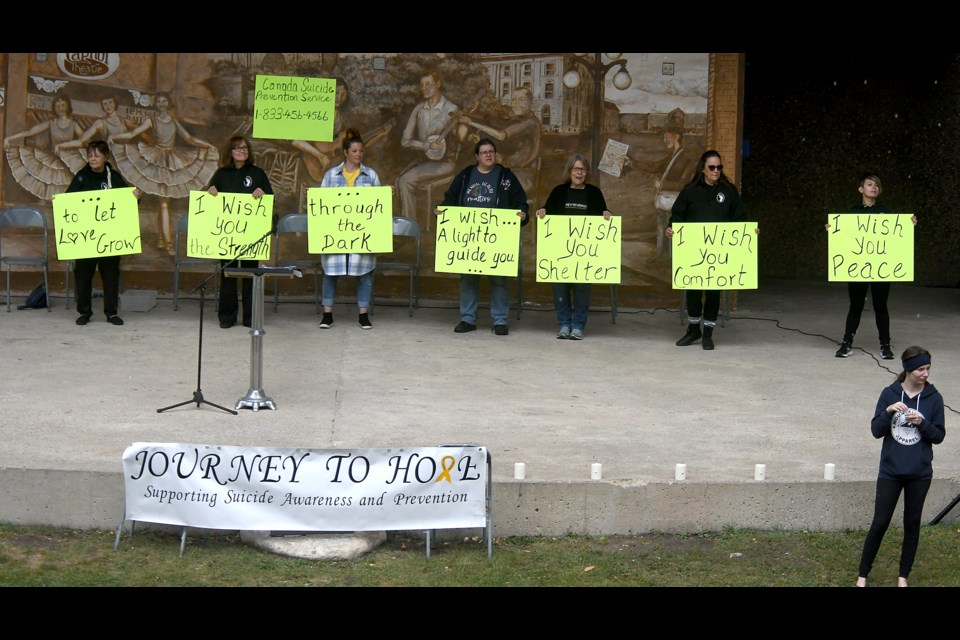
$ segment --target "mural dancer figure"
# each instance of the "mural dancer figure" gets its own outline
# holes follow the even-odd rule
[[[439,71],[434,71],[420,78],[420,88],[424,100],[414,108],[410,115],[401,140],[401,147],[423,151],[428,159],[416,163],[401,172],[397,181],[403,216],[419,221],[416,205],[416,190],[453,174],[455,170],[456,150],[447,148],[447,139],[457,123],[458,106],[446,98],[441,92],[442,81]],[[429,215],[425,227],[429,229]]]
[[[372,294],[373,278],[376,265],[376,254],[365,253],[361,254],[323,254],[321,258],[323,270],[322,293],[323,314],[320,324],[320,329],[329,329],[333,323],[333,308],[339,276],[347,275],[358,277],[357,290],[358,321],[361,329],[369,330],[373,328],[368,313]],[[354,187],[381,186],[379,177],[376,171],[362,163],[364,152],[364,143],[358,131],[349,128],[345,133],[342,145],[344,161],[327,171],[323,178],[321,187]]]
[[[5,154],[13,176],[22,187],[34,195],[44,200],[52,200],[53,195],[64,192],[74,178],[74,171],[57,156],[55,150],[58,145],[79,138],[85,131],[72,115],[73,111],[70,99],[64,96],[56,96],[51,105],[52,118],[39,123],[27,130],[4,138]],[[13,143],[44,132],[48,132],[48,138],[32,145]]]
[[[536,215],[542,219],[547,215],[601,215],[608,221],[612,214],[608,209],[602,191],[594,185],[586,183],[589,163],[582,154],[575,154],[568,160],[565,170],[566,180],[552,190],[543,207],[536,211]],[[561,339],[582,340],[589,310],[592,284],[586,283],[554,282],[552,286],[553,297],[559,329],[556,338]]]
[[[121,117],[117,112],[117,101],[114,95],[106,95],[101,100],[101,107],[104,115],[93,123],[78,139],[56,144],[55,151],[63,162],[69,166],[72,171],[77,172],[85,165],[86,159],[81,151],[74,152],[73,149],[84,149],[90,140],[108,140],[111,136],[123,133],[135,127],[135,123]]]
[[[931,366],[931,354],[919,346],[910,346],[901,356],[903,369],[895,381],[881,391],[870,427],[873,437],[883,439],[875,497],[874,516],[863,545],[856,587],[866,587],[866,581],[902,493],[904,497],[903,516],[903,538],[899,565],[898,586],[905,587],[914,562],[919,542],[923,507],[932,479],[933,445],[940,444],[945,438],[944,402],[941,395],[928,379]]]
[[[158,214],[158,234],[157,247],[165,250],[171,255],[175,253],[169,209],[169,199],[188,197],[191,190],[203,190],[217,168],[219,152],[215,146],[191,135],[169,111],[176,107],[168,93],[158,93],[155,100],[157,115],[147,118],[135,129],[110,136],[108,140],[119,170],[126,174],[131,181],[143,191],[160,197],[160,208]],[[151,129],[155,143],[140,141],[135,144],[126,142],[144,133]],[[176,145],[178,136],[194,148]]]
[[[475,146],[476,164],[467,166],[454,178],[446,192],[441,206],[458,206],[516,210],[522,226],[526,225],[529,221],[527,196],[519,180],[511,170],[496,161],[497,150],[493,141],[483,137]],[[480,274],[460,274],[459,289],[460,321],[454,329],[454,333],[464,333],[476,330],[480,283]],[[509,293],[507,276],[494,276],[489,277],[491,292],[490,313],[494,323],[493,331],[496,336],[508,336]],[[433,215],[441,215],[443,210],[436,208]]]

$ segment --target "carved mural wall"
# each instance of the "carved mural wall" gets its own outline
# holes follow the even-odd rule
[[[275,213],[302,212],[306,189],[317,185],[325,170],[342,160],[338,137],[349,127],[363,132],[366,143],[365,163],[378,171],[384,184],[394,185],[394,213],[418,219],[424,232],[422,296],[456,299],[457,276],[433,273],[433,210],[457,170],[475,162],[474,144],[482,136],[496,140],[500,160],[520,177],[533,210],[541,206],[552,188],[566,179],[562,169],[573,152],[593,158],[588,181],[602,188],[611,211],[622,217],[622,304],[677,303],[669,282],[669,253],[661,235],[668,213],[655,205],[690,179],[697,157],[705,148],[718,148],[724,156],[731,179],[738,181],[742,101],[742,58],[737,54],[632,53],[616,54],[485,54],[189,53],[28,54],[0,54],[4,149],[0,197],[4,204],[34,204],[49,212],[52,194],[64,191],[73,174],[83,166],[82,139],[109,139],[114,167],[146,193],[140,204],[143,254],[123,258],[125,285],[141,280],[169,291],[174,229],[188,208],[186,196],[190,189],[204,189],[217,164],[217,148],[237,133],[251,138],[255,163],[267,171],[276,196]],[[252,138],[252,113],[256,75],[336,78],[339,86],[333,143]],[[425,149],[427,138],[415,125],[420,108],[439,99],[450,103],[458,118],[442,131],[443,150]],[[549,286],[534,279],[534,224],[524,230],[523,274],[527,299],[550,300]],[[379,279],[376,295],[389,295],[390,286],[405,296],[405,282]]]

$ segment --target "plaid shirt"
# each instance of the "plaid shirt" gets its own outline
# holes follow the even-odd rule
[[[372,271],[376,265],[376,254],[366,253],[364,254],[322,254],[321,259],[324,274],[335,276],[346,275],[353,276],[358,276]],[[320,187],[346,187],[347,183],[342,171],[344,162],[326,172],[321,183]],[[378,174],[372,169],[362,164],[360,164],[360,172],[355,181],[354,186],[381,186]]]

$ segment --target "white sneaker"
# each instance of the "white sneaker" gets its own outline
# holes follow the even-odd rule
[[[577,328],[572,330],[569,339],[572,340],[583,340],[584,336],[584,333],[582,329]]]

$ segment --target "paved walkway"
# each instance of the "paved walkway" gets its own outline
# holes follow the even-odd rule
[[[846,289],[842,284],[777,281],[740,294],[739,308],[715,334],[716,351],[673,345],[684,331],[677,311],[621,308],[614,325],[608,311],[593,311],[582,342],[555,340],[554,311],[526,309],[519,320],[512,313],[509,337],[494,336],[485,317],[476,332],[459,335],[451,331],[460,318],[452,305],[422,307],[408,318],[406,306],[377,305],[371,332],[359,329],[353,305],[337,304],[333,328],[321,331],[312,301],[282,303],[277,314],[268,302],[265,318],[262,387],[277,409],[241,410],[238,415],[193,403],[158,414],[157,409],[192,399],[197,383],[199,301],[183,300],[177,312],[167,298],[147,313],[121,312],[127,324],[119,328],[106,323],[96,299],[94,321],[82,328],[73,324],[76,314],[55,297],[52,313],[42,310],[0,312],[4,367],[0,467],[120,473],[123,448],[136,441],[327,448],[427,446],[449,443],[482,444],[491,452],[494,482],[512,481],[516,462],[525,462],[527,482],[589,481],[592,463],[601,463],[603,480],[623,486],[673,481],[676,463],[686,464],[688,483],[753,483],[755,464],[765,464],[767,482],[822,481],[825,463],[835,463],[837,481],[873,481],[881,443],[870,436],[869,423],[879,391],[900,371],[899,360],[880,361],[869,300],[852,358],[833,358],[846,310]],[[960,361],[954,325],[960,305],[960,290],[895,285],[890,299],[895,354],[915,343],[933,353],[932,380],[951,407],[960,407]],[[203,330],[201,387],[204,399],[233,409],[251,386],[251,337],[245,328],[220,329],[208,299]],[[935,449],[935,473],[938,478],[960,478],[960,440],[952,435],[956,410],[947,410],[947,439]],[[594,290],[595,303],[607,304],[605,292]]]

